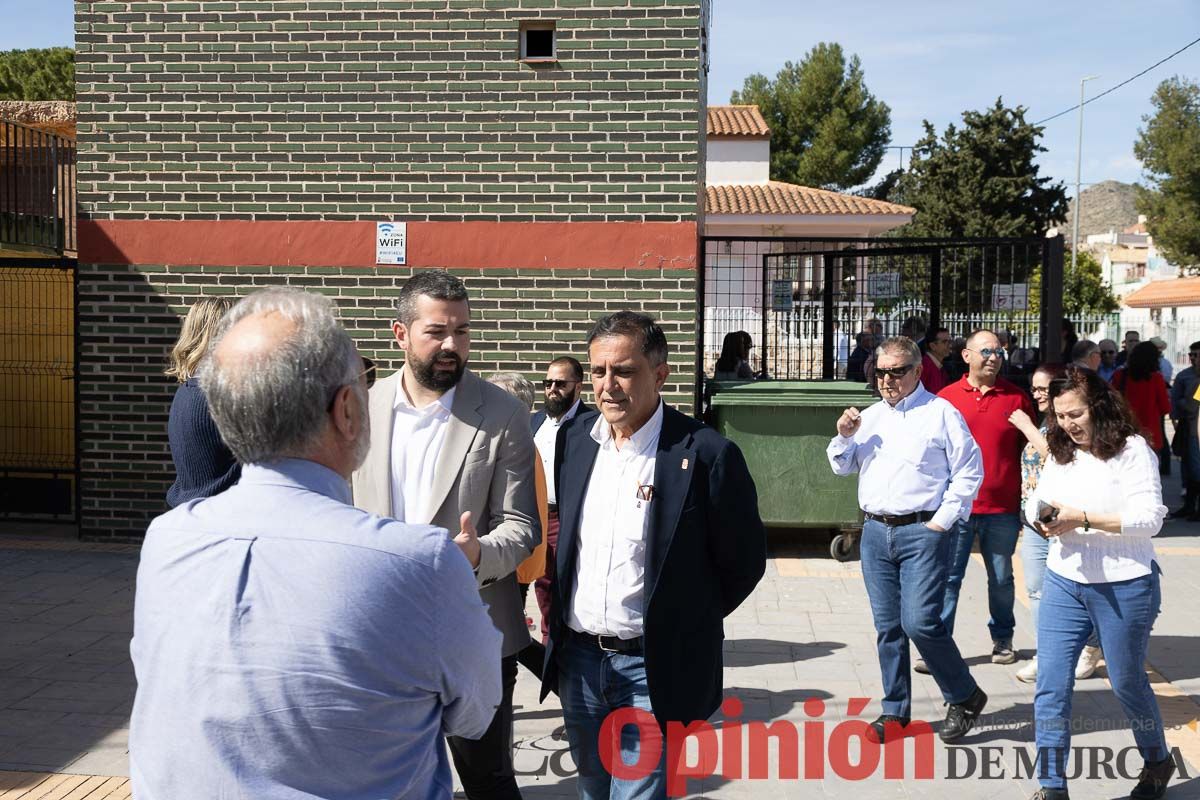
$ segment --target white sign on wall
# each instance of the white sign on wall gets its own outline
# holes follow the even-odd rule
[[[772,310],[777,312],[790,311],[793,309],[793,289],[791,280],[772,280]]]
[[[885,273],[874,273],[866,275],[866,298],[871,299],[886,299],[900,297],[900,272],[887,272]]]
[[[406,265],[406,222],[377,222],[376,241],[376,264],[401,265]]]
[[[1023,311],[1028,310],[1028,283],[1014,283],[1012,284],[993,284],[992,307],[994,311]]]

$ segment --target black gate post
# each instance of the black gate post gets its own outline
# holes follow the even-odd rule
[[[1043,245],[1041,304],[1042,318],[1041,322],[1042,336],[1040,362],[1057,364],[1062,362],[1062,346],[1061,341],[1063,310],[1063,291],[1064,239],[1062,235],[1044,240]]]
[[[770,254],[763,254],[762,276],[763,296],[761,312],[762,323],[761,328],[760,349],[762,356],[762,361],[760,377],[765,379],[768,375],[768,318],[769,300],[773,299],[773,289],[771,285],[769,272]]]
[[[942,300],[941,281],[941,259],[942,251],[940,247],[935,247],[930,252],[930,289],[929,298],[930,314],[928,332],[928,336],[932,337],[935,329],[941,326],[941,304]]]
[[[834,379],[834,352],[835,348],[834,335],[834,308],[833,304],[834,258],[825,253],[817,257],[821,259],[823,280],[822,305],[822,377],[825,381]]]

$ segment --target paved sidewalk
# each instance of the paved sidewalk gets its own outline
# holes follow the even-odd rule
[[[0,539],[0,798],[126,798],[127,725],[135,685],[127,656],[137,548]],[[844,735],[841,720],[873,720],[881,691],[870,614],[858,564],[832,562],[826,554],[827,541],[820,534],[776,532],[767,576],[749,601],[727,621],[725,689],[743,702],[742,723],[788,721],[798,726],[801,779],[805,776],[804,747],[812,745],[803,723],[824,723],[824,739]],[[992,666],[987,628],[984,568],[976,559],[970,567],[961,599],[957,640],[990,700],[979,729],[955,748],[934,745],[934,780],[913,779],[911,755],[904,780],[885,780],[883,766],[861,781],[844,780],[827,764],[824,777],[780,781],[778,756],[772,752],[767,780],[709,778],[688,783],[688,794],[719,798],[819,797],[870,800],[877,798],[1028,798],[1035,782],[1013,776],[1032,741],[1032,688],[1012,677],[1020,665]],[[1167,798],[1200,798],[1200,640],[1195,619],[1200,588],[1200,524],[1171,522],[1156,543],[1164,573],[1163,610],[1151,641],[1150,658],[1172,745],[1186,758],[1191,779],[1177,779]],[[535,679],[522,669],[516,692],[516,764],[525,797],[575,797],[575,782],[560,733],[561,717],[553,697],[539,705]],[[1133,744],[1118,705],[1103,676],[1079,684],[1075,697],[1076,717],[1093,729],[1075,736],[1073,745],[1118,751]],[[1114,774],[1071,786],[1076,798],[1125,798],[1133,782]],[[937,724],[945,710],[931,678],[915,675],[914,715]],[[1019,602],[1017,645],[1028,653],[1032,648],[1027,607]],[[825,714],[815,717],[806,712],[805,700],[822,699]],[[981,778],[981,756],[993,760],[993,779]],[[739,731],[718,717],[713,723],[723,737]],[[1177,505],[1177,484],[1167,484],[1168,505]],[[852,698],[870,698],[865,709],[849,708]],[[852,739],[849,762],[856,763],[860,750]],[[962,780],[947,780],[952,761]]]

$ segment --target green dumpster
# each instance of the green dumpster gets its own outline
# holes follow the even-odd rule
[[[857,476],[834,476],[826,457],[827,444],[836,433],[836,420],[848,406],[864,409],[877,401],[861,384],[835,381],[767,381],[759,382],[726,382],[710,384],[712,412],[717,429],[742,449],[758,491],[760,514],[766,526],[834,531],[829,552],[838,560],[849,560],[861,532],[862,517],[857,500]]]

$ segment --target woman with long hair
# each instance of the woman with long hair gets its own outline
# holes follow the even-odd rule
[[[195,375],[215,336],[221,319],[233,304],[232,300],[221,298],[200,298],[189,310],[183,323],[180,335],[171,352],[170,366],[165,372],[180,383],[172,402],[168,422],[168,440],[177,478],[167,493],[167,503],[173,507],[194,499],[205,498],[219,493],[236,483],[240,475],[240,466],[223,440],[210,414],[207,401]]]
[[[1164,442],[1163,419],[1171,410],[1169,392],[1166,382],[1160,371],[1159,352],[1154,342],[1146,341],[1138,344],[1131,350],[1125,366],[1115,372],[1111,383],[1125,398],[1140,426],[1142,435],[1150,442],[1156,454],[1161,453]]]
[[[752,339],[746,331],[734,331],[726,334],[723,340],[721,355],[718,359],[714,368],[714,380],[722,381],[729,380],[754,380],[754,373],[748,362]]]
[[[1049,383],[1050,411],[1046,437],[1049,453],[1038,483],[1027,500],[1025,512],[1035,531],[1050,540],[1038,620],[1038,663],[1035,714],[1038,775],[1042,788],[1033,796],[1039,800],[1065,800],[1072,721],[1071,711],[1075,664],[1090,635],[1096,631],[1104,645],[1109,681],[1129,721],[1136,743],[1145,763],[1130,797],[1136,800],[1155,800],[1163,795],[1175,768],[1165,737],[1161,715],[1144,668],[1150,633],[1161,604],[1160,575],[1151,538],[1159,532],[1165,515],[1157,460],[1125,401],[1091,369],[1068,367],[1064,380]]]

